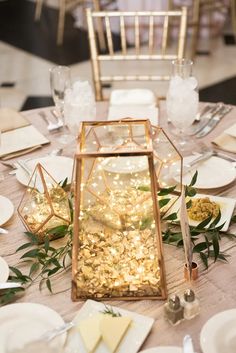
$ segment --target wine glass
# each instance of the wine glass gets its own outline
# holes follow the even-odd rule
[[[172,62],[172,74],[166,100],[167,110],[167,115],[172,124],[177,128],[178,136],[177,140],[175,142],[180,152],[184,152],[191,149],[191,142],[187,134],[187,130],[193,123],[195,119],[198,109],[199,98],[197,89],[198,83],[195,77],[192,76],[192,72],[193,62],[187,59],[177,59]]]
[[[62,144],[66,144],[70,142],[71,138],[69,134],[67,134],[64,112],[64,102],[66,90],[70,88],[71,85],[70,68],[66,66],[56,66],[50,69],[50,82],[52,97],[54,101],[57,113],[58,116],[62,118],[63,124],[63,136],[61,136],[60,141]]]

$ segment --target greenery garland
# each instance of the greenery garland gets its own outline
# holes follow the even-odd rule
[[[39,290],[45,284],[50,292],[52,292],[52,277],[68,269],[71,265],[67,265],[67,258],[71,259],[72,247],[72,237],[73,229],[72,225],[64,225],[52,229],[47,233],[44,243],[40,244],[36,235],[29,232],[25,232],[28,241],[19,247],[15,252],[21,252],[27,249],[21,256],[17,267],[10,267],[11,273],[9,281],[18,282],[22,284],[23,288],[14,288],[3,291],[0,297],[0,306],[17,299],[18,295],[23,292],[37,280],[39,280]],[[229,255],[220,250],[220,241],[223,236],[232,239],[236,238],[236,234],[226,233],[221,233],[224,224],[218,225],[221,218],[220,212],[214,220],[210,217],[201,222],[196,226],[190,226],[190,232],[193,245],[193,252],[198,254],[205,267],[208,268],[210,259],[212,263],[218,260],[226,262]],[[165,228],[162,232],[162,238],[164,243],[170,244],[179,247],[183,247],[183,241],[178,219],[178,214],[175,212],[161,218],[165,223]],[[171,198],[167,196],[174,192],[176,187],[175,186],[168,188],[163,188],[158,193],[160,210],[170,202]],[[195,185],[197,178],[197,171],[193,177],[189,185],[185,187],[185,196],[191,198],[187,203],[187,208],[191,207],[191,199],[196,193]],[[53,241],[49,241],[49,236],[53,234],[59,238],[64,238],[65,242],[61,247],[53,247]],[[141,229],[148,228],[153,220],[148,218],[144,218],[141,225]],[[20,268],[27,262],[29,267],[27,274],[23,274]],[[150,191],[149,186],[139,186],[139,190],[146,192]],[[236,214],[230,221],[236,223]],[[71,214],[72,212],[72,203],[70,200]],[[66,187],[66,183],[63,183],[63,187]]]

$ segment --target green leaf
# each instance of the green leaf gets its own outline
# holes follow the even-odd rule
[[[150,227],[153,221],[153,218],[149,217],[145,217],[147,218],[143,218],[141,222],[140,229],[141,230],[143,230],[147,228],[151,228]]]
[[[67,234],[68,230],[68,225],[60,225],[62,226],[58,226],[51,229],[47,231],[47,234],[54,235],[59,235],[63,236]]]
[[[40,252],[40,249],[36,248],[37,249],[32,249],[25,253],[21,256],[21,259],[26,258],[34,258],[38,256]]]
[[[191,208],[192,204],[192,200],[191,199],[186,203],[186,207],[187,209]]]
[[[57,272],[61,269],[61,265],[60,267],[56,267],[52,269],[51,268],[48,272],[48,276],[50,276],[56,273]]]
[[[231,221],[229,222],[234,223],[236,223],[236,214],[231,217]]]
[[[176,186],[175,184],[175,186],[167,188],[161,188],[159,192],[158,191],[158,196],[165,196],[171,193],[175,190]]]
[[[203,252],[200,252],[200,257],[202,261],[206,268],[208,268],[208,259],[207,255]]]
[[[25,234],[29,239],[30,237],[30,239],[33,245],[34,244],[39,244],[39,241],[38,236],[30,232],[25,232]]]
[[[214,263],[217,259],[219,254],[220,249],[219,246],[219,241],[218,237],[216,233],[214,233],[212,238],[212,242],[215,256],[214,257]]]
[[[163,199],[159,200],[159,208],[161,208],[168,204],[171,199],[169,198],[165,198],[167,199]]]
[[[146,192],[150,191],[150,186],[144,185],[140,185],[141,186],[137,187],[137,190]]]
[[[192,178],[191,182],[190,182],[189,186],[192,186],[196,184],[197,179],[198,175],[198,171],[196,171]]]
[[[26,243],[25,243],[18,248],[17,247],[16,252],[20,251],[29,247],[32,246],[32,243],[28,243],[30,242]]]
[[[197,225],[196,228],[198,229],[202,229],[206,227],[211,221],[212,220],[212,216],[210,216],[204,220]]]
[[[50,279],[47,279],[46,282],[47,287],[52,294],[52,290],[51,283]]]
[[[46,253],[48,253],[48,252],[50,245],[49,237],[47,236],[45,237],[44,248]]]
[[[168,221],[173,221],[177,219],[178,217],[177,213],[175,212],[171,214],[166,217],[163,218],[163,220]]]
[[[23,276],[22,272],[18,269],[14,267],[10,266],[9,265],[9,269],[19,278],[22,278]]]
[[[199,253],[204,250],[208,248],[208,246],[206,242],[201,242],[197,244],[193,247],[193,252],[195,253]]]
[[[217,216],[212,222],[210,225],[210,228],[215,227],[219,222],[221,218],[221,212],[219,209],[219,212]]]
[[[32,264],[30,268],[29,275],[31,277],[33,273],[37,272],[39,270],[40,266],[41,265],[37,262],[36,262]]]
[[[63,182],[62,180],[59,184],[61,184],[61,186],[63,189],[66,188],[66,187],[68,183],[68,177],[66,177]]]
[[[180,241],[178,240],[182,240],[182,233],[176,233],[174,234],[169,236],[168,242],[170,243]]]
[[[191,197],[195,196],[197,192],[196,189],[191,186],[186,186],[185,191],[185,196],[187,196]]]

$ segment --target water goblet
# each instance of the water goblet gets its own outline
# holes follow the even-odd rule
[[[199,98],[197,89],[198,83],[195,77],[192,76],[192,72],[193,62],[187,59],[177,59],[172,62],[172,74],[166,99],[167,113],[168,118],[177,130],[178,132],[178,137],[175,143],[180,152],[184,152],[191,149],[191,145],[192,141],[188,137],[187,133],[187,129],[192,125],[195,119],[198,109]]]
[[[58,116],[62,118],[63,124],[63,134],[60,138],[60,142],[63,144],[66,144],[70,142],[71,138],[69,134],[67,133],[65,121],[64,110],[64,106],[65,94],[66,90],[70,88],[71,85],[70,68],[66,66],[56,66],[50,69],[50,82],[52,97],[54,101],[56,109]]]

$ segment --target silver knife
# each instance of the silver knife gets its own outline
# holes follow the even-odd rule
[[[188,135],[191,136],[195,135],[201,131],[205,126],[209,124],[209,121],[219,113],[224,107],[222,103],[219,103],[211,109],[205,114],[204,113],[201,117],[201,119],[197,126],[193,126],[193,127],[189,133],[188,131]]]
[[[14,288],[23,288],[21,283],[17,282],[3,282],[5,283],[0,283],[0,290],[2,290]]]
[[[183,339],[183,353],[194,353],[194,350],[191,336],[189,335],[185,335]]]
[[[224,116],[232,110],[232,107],[225,107],[225,109],[221,112],[220,112],[210,120],[208,124],[195,136],[198,138],[200,138],[205,136],[211,132],[214,129]]]

